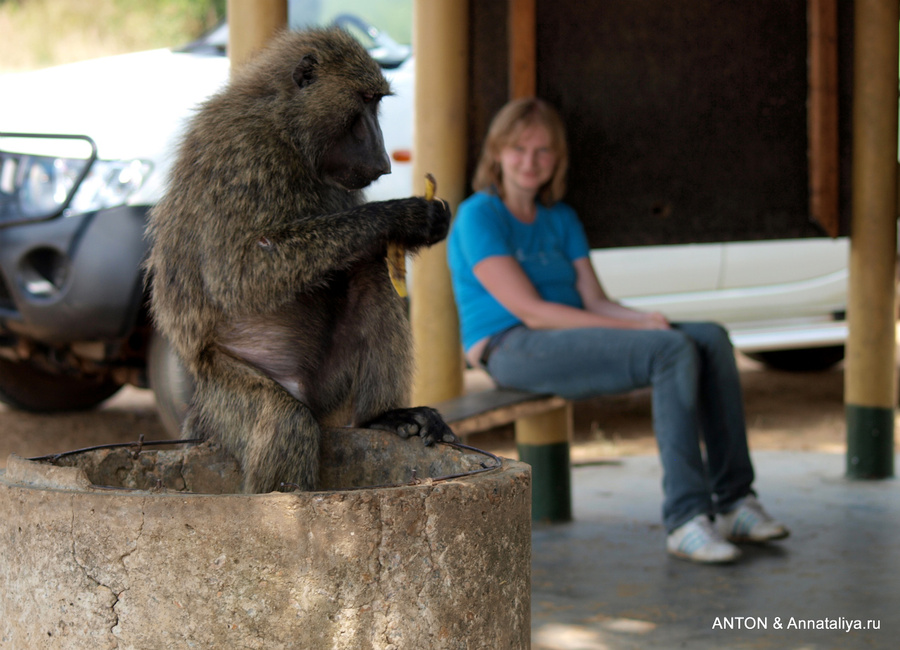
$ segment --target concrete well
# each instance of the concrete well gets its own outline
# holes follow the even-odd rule
[[[383,432],[349,430],[324,441],[322,491],[247,495],[233,493],[241,477],[230,459],[203,446],[182,450],[155,451],[109,450],[86,452],[50,464],[11,456],[0,481],[0,648],[301,648],[313,650],[328,648],[528,648],[530,644],[530,468],[509,459],[494,469],[472,473],[497,463],[489,456],[446,446],[424,447],[419,439],[403,440]]]

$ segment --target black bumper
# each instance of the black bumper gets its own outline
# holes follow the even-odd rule
[[[134,324],[143,296],[143,275],[141,266],[147,251],[147,243],[144,236],[148,206],[122,206],[92,213],[58,218],[47,222],[14,226],[0,230],[0,330],[51,345],[65,344],[75,341],[109,341],[125,337]]]

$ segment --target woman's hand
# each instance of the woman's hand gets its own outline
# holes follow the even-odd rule
[[[667,329],[671,329],[671,325],[665,315],[660,312],[643,312],[641,321],[645,324],[644,329],[653,329],[658,330]]]
[[[573,261],[577,276],[576,287],[582,298],[586,310],[592,313],[625,322],[624,327],[639,329],[671,329],[670,322],[661,312],[644,312],[627,307],[612,300],[608,297],[588,257]]]

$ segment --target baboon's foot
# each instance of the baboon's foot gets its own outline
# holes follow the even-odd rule
[[[427,447],[438,441],[447,442],[457,442],[457,438],[438,411],[429,407],[415,407],[387,411],[361,426],[373,429],[391,431],[403,438],[418,435],[423,439]]]

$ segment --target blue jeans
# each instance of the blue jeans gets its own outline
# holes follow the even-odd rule
[[[674,323],[672,330],[628,330],[596,328],[565,330],[531,330],[523,326],[508,331],[490,355],[487,370],[500,386],[536,392],[554,393],[570,399],[582,399],[652,386],[653,423],[663,470],[663,521],[669,533],[698,514],[728,511],[737,500],[751,493],[754,474],[748,450],[741,388],[733,350],[727,332],[719,324],[702,322]],[[705,459],[701,447],[701,436],[706,450]]]

